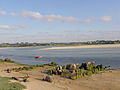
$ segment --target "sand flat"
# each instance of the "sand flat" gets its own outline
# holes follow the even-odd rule
[[[53,50],[66,49],[71,49],[84,48],[115,48],[120,47],[120,44],[110,44],[106,45],[88,45],[74,46],[62,46],[54,47],[39,49],[42,50]]]

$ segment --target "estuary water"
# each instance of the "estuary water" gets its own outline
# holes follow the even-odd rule
[[[94,61],[98,64],[109,65],[110,65],[112,69],[120,69],[120,48],[90,48],[70,49],[54,50],[39,50],[42,48],[46,48],[44,47],[31,47],[29,48],[14,48],[4,49],[0,49],[0,56],[1,60],[3,58],[10,58],[17,62],[24,64],[34,65],[39,64],[46,64],[51,62],[55,62],[59,64],[59,65],[63,65],[73,63],[79,64],[83,62]],[[35,59],[34,56],[43,56],[43,58]]]

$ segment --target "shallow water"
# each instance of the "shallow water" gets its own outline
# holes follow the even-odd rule
[[[32,47],[30,48],[17,48],[5,49],[1,49],[0,52],[0,58],[12,58],[14,61],[19,62],[23,64],[28,64],[32,65],[37,64],[44,64],[49,63],[53,61],[59,64],[60,65],[64,65],[70,63],[80,63],[90,61],[94,61],[98,64],[109,65],[112,67],[110,68],[116,69],[120,69],[120,48],[90,48],[72,49],[56,50],[40,50],[41,47]],[[43,58],[37,59],[36,59],[33,57],[38,55],[43,56]]]

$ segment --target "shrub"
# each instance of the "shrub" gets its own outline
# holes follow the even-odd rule
[[[47,65],[52,66],[56,66],[59,65],[54,62],[51,62],[51,63]]]
[[[97,69],[92,70],[92,73],[96,73],[100,71],[96,68]]]
[[[88,71],[89,72],[85,72],[87,73],[85,74],[89,76],[93,74],[92,71]]]
[[[77,76],[72,76],[69,78],[73,80],[77,79]]]
[[[86,67],[87,70],[91,70],[95,68],[95,65],[91,65]]]
[[[66,66],[62,66],[62,69],[66,69]]]

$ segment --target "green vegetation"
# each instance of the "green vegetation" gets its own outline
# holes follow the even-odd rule
[[[16,68],[10,68],[9,70],[9,68],[4,71],[7,71],[9,73],[12,71],[19,72],[20,71],[24,71],[22,70],[28,71],[34,69],[38,67],[42,67],[49,66],[54,67],[58,65],[59,64],[54,63],[56,62],[52,62],[48,64],[38,65],[30,65],[20,64],[25,66],[21,67],[23,66]],[[2,62],[13,63],[17,63],[11,60],[6,60],[8,61],[4,60],[0,60]],[[19,65],[19,64],[18,63],[18,65]]]
[[[56,75],[60,75],[60,76],[75,80],[76,79],[86,76],[90,76],[91,75],[99,72],[108,70],[109,69],[105,66],[101,65],[95,65],[95,63],[93,62],[86,62],[88,63],[83,63],[80,65],[73,64],[69,64],[64,66],[58,66],[53,69],[49,70],[48,71],[47,73],[51,75],[54,75],[52,74]]]
[[[120,40],[113,40],[115,41],[109,40],[95,40],[97,41],[93,41],[81,42],[76,42],[62,43],[57,43],[53,42],[49,43],[31,43],[27,42],[13,43],[2,43],[1,42],[0,47],[25,47],[34,46],[32,47],[41,46],[70,46],[83,45],[90,45],[103,44],[120,44]]]
[[[0,77],[0,90],[21,90],[27,88],[25,86],[20,84],[21,83],[13,82],[15,83],[11,82],[10,83],[11,78],[4,77]]]
[[[4,58],[6,59],[0,59],[0,62],[4,62],[11,63],[15,63],[15,62],[8,58]]]

